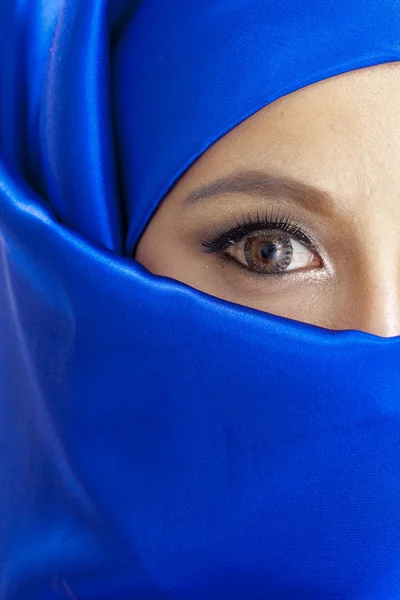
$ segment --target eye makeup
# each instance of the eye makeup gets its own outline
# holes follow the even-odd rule
[[[279,257],[279,252],[282,247],[292,246],[291,238],[294,242],[295,247],[299,247],[299,243],[310,252],[318,256],[321,262],[319,246],[306,231],[305,226],[298,220],[289,215],[285,215],[280,212],[267,211],[263,213],[257,212],[254,216],[250,213],[236,221],[235,227],[211,234],[202,243],[202,249],[205,253],[216,254],[226,258],[231,258],[249,270],[259,274],[268,275],[288,274],[286,270],[290,263],[286,260],[282,269],[273,265],[274,256]],[[239,261],[229,254],[228,250],[240,247],[243,241],[247,240],[247,248],[254,238],[255,243],[264,244],[258,253],[263,264],[257,267],[254,261]],[[290,273],[294,270],[290,269]]]
[[[212,234],[206,240],[202,242],[202,246],[205,252],[212,253],[224,250],[228,248],[233,244],[238,242],[245,236],[253,232],[261,230],[274,231],[279,231],[288,234],[318,253],[318,246],[305,231],[305,227],[299,220],[295,220],[290,214],[286,216],[279,213],[260,213],[258,210],[254,217],[250,213],[236,220],[236,225],[231,229]]]

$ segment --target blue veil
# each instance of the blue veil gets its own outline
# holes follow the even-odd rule
[[[137,240],[165,193],[203,151],[244,119],[277,98],[303,86],[349,70],[400,59],[400,3],[394,0],[144,0],[140,4],[125,0],[1,0],[0,19],[0,599],[48,600],[62,597],[93,600],[398,600],[400,590],[400,338],[385,339],[357,331],[330,331],[217,300],[171,279],[153,276],[131,258]]]

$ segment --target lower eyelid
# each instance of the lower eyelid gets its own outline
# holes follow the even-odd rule
[[[304,276],[316,270],[320,271],[321,269],[315,269],[288,271],[283,271],[279,273],[264,274],[253,270],[238,261],[230,255],[229,255],[222,252],[218,254],[218,259],[222,261],[224,266],[233,266],[233,268],[240,270],[241,274],[252,279],[256,278],[260,281],[270,281],[268,282],[277,281],[275,282],[299,278],[304,278]]]

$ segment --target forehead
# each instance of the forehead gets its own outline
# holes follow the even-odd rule
[[[400,120],[400,63],[392,63],[354,71],[316,83],[286,96],[266,107],[239,125],[210,148],[193,166],[184,177],[182,182],[185,187],[197,184],[198,180],[211,179],[217,175],[228,175],[238,169],[256,168],[300,178],[308,183],[321,185],[330,192],[337,195],[358,191],[363,194],[364,190],[379,187],[379,192],[385,194],[385,187],[400,190]]]

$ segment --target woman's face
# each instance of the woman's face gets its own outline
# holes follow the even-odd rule
[[[274,314],[332,329],[357,329],[387,337],[400,335],[400,64],[393,63],[348,73],[313,85],[278,100],[242,123],[214,145],[193,165],[164,200],[138,244],[136,259],[155,274],[171,277],[214,296]]]

